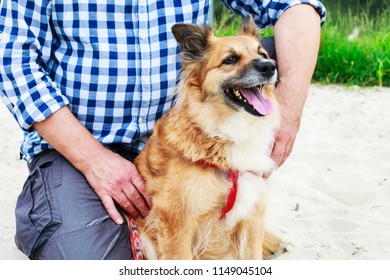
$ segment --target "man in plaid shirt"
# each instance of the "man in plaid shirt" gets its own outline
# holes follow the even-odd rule
[[[0,95],[25,134],[21,152],[28,163],[30,174],[18,199],[16,210],[16,245],[31,259],[131,259],[128,237],[129,232],[118,207],[134,217],[147,215],[152,203],[145,190],[144,182],[131,162],[144,145],[153,128],[155,121],[168,111],[172,104],[174,90],[181,65],[177,62],[178,47],[170,31],[172,25],[179,22],[204,24],[209,14],[209,1],[171,1],[149,0],[128,1],[92,0],[69,1],[59,0],[2,0],[0,13]],[[325,8],[318,0],[274,0],[232,1],[224,0],[225,4],[233,11],[245,17],[250,12],[260,27],[274,26],[279,75],[279,84],[276,91],[282,113],[282,125],[276,136],[272,156],[280,166],[290,153],[298,130],[301,114],[316,61],[319,45],[320,26],[325,20]]]

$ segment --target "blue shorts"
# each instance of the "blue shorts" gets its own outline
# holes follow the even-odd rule
[[[15,240],[17,247],[31,259],[86,259],[90,260],[101,259],[132,259],[129,237],[129,230],[127,224],[118,225],[112,221],[102,204],[100,199],[89,185],[84,176],[77,170],[62,156],[54,150],[49,150],[38,154],[28,166],[30,174],[17,201],[16,210],[16,233]],[[136,155],[129,151],[114,148],[115,151],[132,161]]]

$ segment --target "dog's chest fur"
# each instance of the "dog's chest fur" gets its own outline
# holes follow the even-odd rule
[[[278,124],[278,118],[276,114],[270,118],[266,119],[257,118],[259,119],[249,118],[242,113],[238,113],[227,120],[219,127],[219,133],[223,137],[227,137],[232,143],[229,153],[230,153],[232,168],[244,171],[253,171],[259,173],[263,173],[268,172],[275,168],[275,164],[270,157],[270,145],[274,135],[275,130]]]
[[[231,166],[235,169],[239,170],[238,185],[236,200],[231,211],[227,213],[225,218],[220,220],[217,224],[213,225],[214,229],[209,229],[216,232],[220,231],[224,233],[219,236],[215,236],[215,240],[209,240],[209,242],[215,242],[219,243],[220,238],[232,238],[225,233],[235,233],[235,228],[239,227],[242,222],[252,220],[254,215],[265,212],[266,198],[267,194],[265,181],[261,177],[262,174],[270,171],[275,168],[275,164],[270,157],[269,145],[273,139],[274,133],[278,123],[278,118],[268,119],[259,119],[255,121],[242,118],[239,114],[227,120],[224,124],[220,126],[219,131],[221,137],[227,137],[233,142],[229,150]],[[245,241],[248,237],[244,231],[240,237],[242,241],[236,251],[240,252],[246,250],[245,246],[250,245]],[[211,238],[206,233],[206,236],[201,236],[200,239],[206,240]],[[225,255],[226,258],[237,258],[237,256]],[[227,188],[231,188],[232,183],[228,182]],[[231,250],[227,250],[226,253],[231,252]],[[207,256],[207,251],[203,253]]]

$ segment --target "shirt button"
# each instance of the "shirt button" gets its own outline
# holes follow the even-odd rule
[[[149,76],[146,76],[142,77],[142,82],[146,84],[149,84],[150,82],[150,77]]]
[[[146,35],[143,31],[140,35],[141,40],[144,40],[146,37]]]
[[[143,119],[141,117],[138,119],[138,123],[141,124],[143,123]]]

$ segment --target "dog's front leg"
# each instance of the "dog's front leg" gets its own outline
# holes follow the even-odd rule
[[[262,260],[262,251],[261,249],[263,245],[264,235],[264,223],[263,218],[255,220],[249,221],[243,221],[238,224],[236,228],[236,236],[235,234],[237,252],[238,254],[235,258],[242,260]]]
[[[287,252],[287,248],[285,243],[283,243],[281,239],[277,236],[269,231],[265,231],[264,241],[262,246],[263,258],[266,259],[271,259],[271,258]]]
[[[194,231],[190,219],[185,219],[182,217],[173,220],[171,216],[168,222],[161,222],[160,233],[158,239],[158,243],[159,259],[168,260],[189,260],[193,259],[192,246]]]

